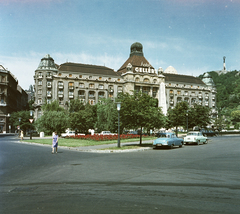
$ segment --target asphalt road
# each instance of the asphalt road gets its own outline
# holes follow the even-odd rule
[[[129,213],[133,214],[146,213],[202,214],[213,213],[240,213],[240,136],[212,137],[208,144],[199,146],[191,145],[182,148],[149,150],[138,152],[116,153],[94,153],[82,152],[64,149],[59,149],[59,154],[51,154],[51,147],[16,143],[17,140],[12,137],[0,137],[0,214],[7,214],[64,213],[96,213],[100,214]]]

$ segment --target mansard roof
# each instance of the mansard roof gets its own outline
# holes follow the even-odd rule
[[[144,56],[132,55],[134,56],[129,57],[126,61],[121,67],[118,71],[119,72],[124,73],[126,72],[126,68],[129,63],[134,67],[146,67],[147,64],[148,65],[150,65],[151,70],[152,69],[154,69],[150,63],[148,62]],[[148,67],[149,67],[149,66],[147,66]]]
[[[194,84],[205,85],[205,84],[200,78],[192,76],[185,75],[173,74],[167,73],[163,73],[163,74],[165,77],[165,82],[179,82],[183,83]]]
[[[107,75],[116,76],[120,76],[120,74],[116,72],[112,69],[104,66],[93,65],[77,63],[73,63],[67,62],[68,63],[64,63],[59,66],[59,71],[65,72],[69,72],[86,73],[100,75]]]

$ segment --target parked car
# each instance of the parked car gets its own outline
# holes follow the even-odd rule
[[[197,131],[193,131],[186,134],[188,135],[185,137],[184,138],[184,143],[187,144],[195,144],[199,145],[200,143],[205,144],[209,143],[208,142],[208,138],[204,136],[203,136],[202,132]]]
[[[67,130],[66,133],[62,133],[61,136],[62,138],[69,137],[77,135],[86,135],[84,134],[79,134],[81,133],[76,134],[75,131],[73,131]]]
[[[183,146],[184,142],[182,138],[178,138],[175,134],[176,133],[167,132],[165,133],[161,133],[161,135],[157,139],[153,141],[153,148],[164,147],[168,147],[172,149],[175,146],[179,146],[181,148]]]
[[[138,131],[129,131],[128,134],[134,135],[138,135]]]
[[[202,129],[201,131],[204,136],[206,137],[210,136],[211,137],[219,135],[218,134],[218,132],[216,131]]]
[[[101,131],[103,132],[99,133],[99,135],[116,135],[118,134],[112,133],[109,131]]]

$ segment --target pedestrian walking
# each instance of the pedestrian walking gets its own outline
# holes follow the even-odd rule
[[[52,145],[52,155],[54,152],[54,148],[56,148],[56,152],[57,154],[58,140],[58,136],[56,130],[53,136]]]
[[[21,135],[20,133],[21,140],[23,140],[24,134],[23,135],[23,130],[21,130]]]

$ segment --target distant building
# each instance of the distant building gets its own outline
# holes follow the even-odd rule
[[[20,111],[26,109],[28,102],[28,97],[26,92],[18,85],[18,81],[11,72],[7,70],[1,65],[0,66],[0,93],[1,97],[0,106],[0,132],[4,133],[13,131],[14,129],[9,122],[9,116],[10,118],[12,112]]]
[[[25,90],[26,94],[27,92],[28,98],[28,102],[32,100],[34,101],[35,97],[35,94],[34,89],[32,85],[30,85],[28,90]]]
[[[140,91],[158,99],[158,104],[166,115],[168,108],[173,108],[177,102],[186,101],[191,105],[195,103],[211,107],[215,113],[215,103],[216,89],[214,84],[207,84],[201,79],[191,76],[177,74],[176,69],[170,66],[164,71],[161,67],[157,70],[148,62],[143,53],[143,45],[137,42],[131,45],[129,57],[117,71],[104,66],[90,65],[78,63],[64,63],[58,66],[54,62],[53,58],[47,55],[43,58],[35,72],[34,81],[35,79],[35,100],[36,112],[35,117],[41,117],[41,106],[44,102],[49,103],[54,100],[57,100],[61,106],[67,108],[68,104],[71,99],[79,99],[85,103],[89,103],[93,105],[99,102],[100,98],[110,98],[114,100],[119,92],[126,92],[131,93],[135,90]]]

